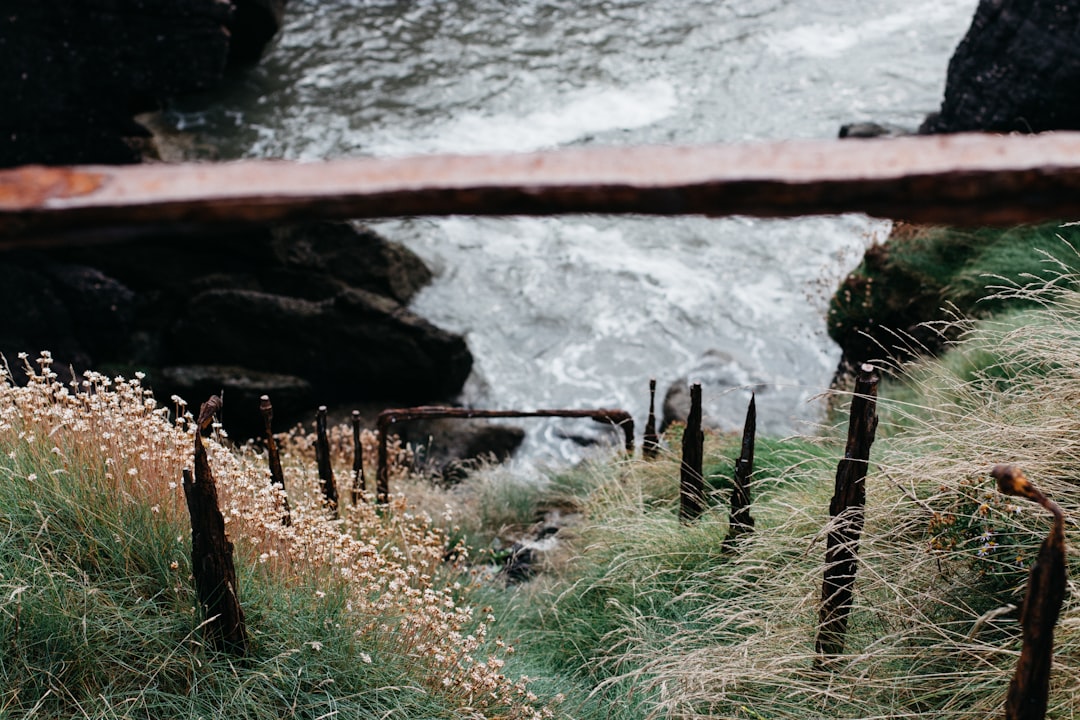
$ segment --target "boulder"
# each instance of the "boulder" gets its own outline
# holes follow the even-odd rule
[[[280,30],[284,22],[285,0],[234,0],[235,10],[228,24],[230,36],[229,53],[229,63],[235,65],[249,65],[257,63],[261,58],[267,47]]]
[[[393,399],[410,403],[458,394],[471,369],[472,358],[462,337],[438,329],[391,299],[356,289],[345,290],[329,300],[314,301],[247,290],[218,289],[205,291],[192,298],[184,314],[171,328],[169,353],[181,363],[240,365],[257,370],[297,375],[311,381],[319,402],[329,404],[351,399]]]
[[[476,419],[467,420],[442,418],[438,419],[412,420],[395,425],[395,431],[405,442],[422,449],[417,460],[421,465],[451,482],[461,479],[467,471],[470,464],[483,460],[503,461],[509,459],[525,439],[525,431],[520,427]]]
[[[287,427],[291,420],[311,411],[315,404],[312,385],[302,378],[288,375],[253,371],[243,367],[215,365],[167,366],[151,376],[151,387],[162,402],[174,395],[184,399],[189,408],[196,408],[211,395],[220,395],[223,400],[221,419],[230,435],[237,438],[262,436],[265,430],[259,408],[261,395],[269,395],[273,404],[276,430]]]
[[[333,222],[315,222],[299,225],[282,226],[272,229],[271,251],[283,270],[278,280],[286,282],[288,277],[304,276],[331,277],[343,284],[390,297],[401,303],[408,303],[416,292],[431,281],[432,273],[418,256],[400,244],[389,242],[367,227]],[[319,294],[302,291],[303,295]]]
[[[18,357],[20,353],[26,353],[32,361],[43,350],[51,351],[56,361],[55,369],[61,373],[69,364],[85,369],[90,358],[75,336],[72,315],[58,295],[46,274],[35,269],[32,264],[9,262],[0,263],[0,307],[4,308],[0,327],[0,352],[17,378],[22,376],[23,363]]]
[[[946,133],[972,131],[1009,132],[1033,132],[1080,129],[1080,4],[1050,0],[982,0],[966,35],[957,48],[949,64],[944,100],[939,112],[928,116],[920,129],[920,133]]]
[[[0,168],[28,164],[138,163],[150,143],[150,133],[132,119],[136,114],[158,108],[163,100],[220,85],[229,61],[252,63],[280,25],[283,0],[49,0],[6,0],[0,19],[0,97],[5,98],[0,118]]]
[[[56,264],[45,268],[57,296],[69,310],[73,319],[71,330],[75,339],[91,357],[106,357],[117,358],[130,354],[129,344],[133,334],[136,309],[136,297],[133,291],[118,281],[93,268],[80,265]]]
[[[662,406],[661,433],[674,422],[684,423],[689,415],[690,405],[689,385],[693,382],[701,382],[703,391],[703,427],[726,431],[742,428],[751,391],[761,394],[767,392],[768,386],[763,379],[749,369],[732,354],[718,349],[706,351],[687,375],[672,382],[665,394]]]

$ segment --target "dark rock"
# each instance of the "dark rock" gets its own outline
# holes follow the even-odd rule
[[[40,343],[18,348],[36,355],[40,349],[67,350],[96,368],[111,364],[121,370],[179,365],[222,366],[300,377],[311,383],[321,404],[372,398],[398,405],[452,399],[459,391],[472,363],[462,338],[437,329],[400,305],[432,276],[417,256],[366,228],[357,229],[347,224],[318,223],[277,229],[258,228],[172,237],[145,237],[130,245],[57,249],[43,253],[35,265],[44,278],[39,284],[51,291],[63,317],[82,318],[81,322],[50,320],[47,334],[31,323]],[[214,381],[220,386],[229,382],[231,370]],[[46,299],[36,312],[52,307]]]
[[[57,164],[99,163],[118,164],[138,162],[150,141],[148,131],[133,120],[134,115],[158,108],[165,99],[212,88],[222,82],[228,61],[253,63],[281,23],[283,0],[153,0],[6,0],[0,19],[0,95],[5,101],[0,117],[0,168],[32,163]]]
[[[284,19],[285,0],[234,0],[235,11],[228,25],[230,34],[229,57],[230,64],[239,65],[248,65],[256,63],[260,60],[267,47],[282,27]]]
[[[208,88],[222,80],[230,39],[226,28],[232,5],[214,0],[162,0],[149,4],[134,0],[8,0],[0,19],[0,93],[5,99],[5,110],[0,116],[0,167],[34,163],[131,163],[139,160],[138,139],[148,134],[132,121],[133,114],[154,107],[159,99]]]
[[[982,0],[966,35],[957,48],[949,64],[944,100],[940,112],[928,116],[920,129],[920,133],[945,133],[971,131],[1011,132],[1033,132],[1080,129],[1080,24],[1080,4],[1055,0]]]
[[[557,534],[563,525],[550,525],[545,522],[540,523],[529,536],[513,543],[501,556],[502,566],[499,573],[504,579],[507,585],[519,584],[533,578],[541,571],[545,554],[558,548],[560,543]],[[555,512],[556,521],[561,523],[563,519]]]
[[[390,299],[350,288],[329,300],[317,302],[251,291],[222,289],[204,292],[191,299],[184,317],[175,324],[171,333],[171,353],[182,363],[230,364],[300,376],[311,381],[318,397],[334,400],[391,398],[409,403],[458,394],[471,369],[472,358],[462,338],[435,327]]]
[[[274,228],[272,249],[277,259],[287,272],[334,278],[346,285],[389,296],[403,303],[409,302],[416,292],[431,281],[432,274],[420,258],[400,244],[388,242],[369,228],[352,226],[346,223],[318,222],[299,225]]]
[[[525,431],[520,427],[479,420],[443,419],[412,420],[397,424],[396,431],[404,441],[422,449],[420,461],[427,469],[443,476],[444,480],[451,482],[462,479],[472,465],[481,460],[505,461],[510,458],[525,439]]]
[[[114,279],[93,268],[76,265],[52,265],[46,269],[58,296],[69,310],[73,320],[71,328],[76,340],[93,358],[120,357],[129,355],[129,342],[132,336],[135,313],[135,295],[133,291]]]
[[[847,123],[841,127],[838,134],[839,139],[851,138],[856,139],[863,138],[896,137],[912,135],[911,131],[897,126],[872,122]]]
[[[870,245],[859,267],[845,278],[831,300],[827,318],[829,335],[841,348],[843,352],[839,375],[866,362],[886,358],[911,359],[916,350],[936,352],[946,339],[935,326],[925,323],[945,318],[943,287],[908,264],[894,261],[893,253],[896,245],[917,240],[918,227],[898,225],[894,228],[888,243]]]
[[[263,435],[263,422],[259,407],[261,395],[267,395],[272,399],[276,424],[282,428],[289,426],[292,421],[309,412],[315,403],[311,384],[302,378],[286,375],[253,371],[242,367],[215,365],[167,366],[151,376],[151,383],[156,394],[163,401],[175,394],[186,401],[189,408],[194,408],[211,395],[221,395],[223,402],[221,420],[229,435],[239,439]]]
[[[687,376],[675,380],[665,393],[662,408],[661,432],[675,422],[685,423],[690,410],[690,397],[689,386],[691,382],[701,382],[703,391],[703,427],[722,430],[730,430],[741,428],[745,416],[746,406],[752,391],[760,394],[767,391],[764,380],[744,367],[736,357],[724,351],[714,349],[706,352]]]
[[[21,377],[23,364],[17,356],[25,352],[33,362],[42,350],[50,351],[56,361],[56,370],[61,372],[71,364],[81,370],[88,369],[90,358],[75,336],[74,327],[71,316],[46,275],[22,264],[2,263],[0,267],[0,308],[4,309],[0,328],[0,350],[16,377]]]

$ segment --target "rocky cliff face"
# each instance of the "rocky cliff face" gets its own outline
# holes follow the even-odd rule
[[[990,232],[973,233],[899,225],[885,245],[870,247],[862,264],[843,281],[832,301],[828,318],[829,334],[844,350],[840,373],[870,359],[937,352],[948,338],[944,322],[960,314],[973,315],[990,310],[990,304],[982,301],[990,275],[1006,278],[1030,269],[1036,253],[1028,239],[1043,236],[1042,250],[1051,251],[1058,246],[1050,239],[1062,231],[1052,226],[1014,233]],[[949,64],[945,95],[940,112],[928,116],[918,132],[925,134],[980,131],[995,132],[1033,132],[1080,129],[1080,4],[1053,0],[981,0],[967,34],[957,48]],[[884,134],[869,127],[864,134]]]
[[[229,428],[240,434],[259,431],[258,398],[263,393],[273,396],[277,417],[286,422],[318,405],[365,401],[415,403],[455,397],[470,373],[473,359],[462,337],[437,328],[408,310],[405,305],[431,275],[418,256],[366,229],[335,222],[178,238],[143,238],[134,245],[50,250],[0,256],[0,299],[7,309],[0,330],[0,350],[13,364],[18,353],[50,349],[60,366],[72,365],[77,373],[90,368],[148,372],[148,382],[162,399],[176,393],[192,402],[224,388],[232,406]]]
[[[949,65],[945,96],[940,112],[928,117],[920,129],[922,133],[945,133],[969,131],[1026,132],[1080,129],[1080,4],[1055,0],[982,0],[967,34],[958,47]]]
[[[51,350],[60,368],[145,372],[160,400],[177,393],[193,403],[225,390],[228,428],[240,435],[261,432],[258,396],[271,394],[278,422],[289,423],[319,405],[382,400],[395,405],[449,399],[458,394],[472,367],[472,357],[462,337],[439,329],[406,309],[407,302],[432,276],[417,256],[365,229],[338,222],[170,236],[145,235],[114,245],[0,254],[0,351],[18,372],[18,354]],[[230,66],[255,63],[282,24],[283,0],[6,0],[0,25],[0,166],[27,164],[131,163],[141,161],[149,133],[131,118],[165,99],[215,86]]]
[[[5,0],[0,22],[0,168],[26,164],[131,163],[140,160],[149,133],[132,119],[135,114],[157,108],[163,99],[210,88],[222,81],[227,65],[254,62],[280,26],[283,0]]]

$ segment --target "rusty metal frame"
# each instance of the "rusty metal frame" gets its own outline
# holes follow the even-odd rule
[[[1080,216],[1080,133],[1062,132],[1020,137],[977,134],[868,140],[801,140],[690,146],[588,147],[509,155],[435,155],[386,159],[358,158],[309,163],[263,160],[198,164],[62,167],[28,166],[0,171],[0,248],[54,242],[124,240],[143,230],[176,231],[226,224],[259,224],[317,219],[362,219],[425,215],[552,215],[581,213],[785,217],[856,212],[907,221],[961,225],[1003,225]]]
[[[623,431],[625,451],[631,455],[634,450],[634,422],[630,413],[621,409],[545,409],[530,411],[473,409],[436,406],[416,406],[418,407],[386,409],[377,416],[376,425],[379,437],[377,467],[376,490],[378,501],[385,501],[389,494],[389,475],[388,442],[390,425],[408,420],[441,418],[452,419],[506,418],[585,418],[616,427]]]

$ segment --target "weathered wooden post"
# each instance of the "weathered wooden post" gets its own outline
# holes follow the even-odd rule
[[[656,428],[655,405],[656,380],[651,378],[649,382],[650,396],[650,401],[648,415],[643,437],[642,452],[643,458],[648,459],[655,459],[659,452],[659,440]]]
[[[226,537],[224,519],[219,508],[216,488],[201,435],[202,430],[209,426],[221,405],[220,397],[213,396],[201,407],[195,431],[194,446],[194,478],[189,468],[182,469],[183,487],[192,527],[192,566],[198,601],[204,617],[207,636],[211,647],[239,656],[245,655],[248,648],[244,615],[238,597],[238,589],[233,559],[233,545]]]
[[[353,460],[353,471],[351,497],[354,506],[363,500],[366,489],[366,479],[364,474],[363,457],[363,452],[361,440],[361,421],[359,411],[353,410],[352,415],[352,431],[354,455]]]
[[[287,526],[291,525],[291,511],[287,495],[285,493],[284,477],[280,459],[280,454],[272,430],[272,406],[269,396],[263,394],[260,398],[260,409],[264,422],[268,459],[272,485],[276,486],[282,495],[283,501],[283,507],[282,524]]]
[[[701,429],[702,417],[702,407],[701,384],[695,383],[690,386],[691,398],[691,405],[682,440],[682,460],[680,476],[680,520],[687,523],[695,521],[704,511],[705,505],[703,467],[703,433]]]
[[[753,471],[756,433],[756,408],[755,395],[752,394],[745,418],[740,455],[735,464],[732,492],[730,502],[729,530],[724,542],[724,547],[730,547],[734,540],[741,535],[752,531],[755,522],[750,513],[751,499],[748,482]]]
[[[395,416],[391,413],[384,411],[377,417],[376,426],[378,437],[377,462],[376,491],[376,502],[385,504],[389,499],[389,454],[388,450],[389,432],[389,425],[395,421]]]
[[[323,493],[329,507],[337,515],[338,497],[331,464],[329,444],[326,425],[326,418],[327,410],[326,406],[318,406],[316,422],[316,459],[319,477],[323,485]]]
[[[879,378],[872,364],[863,364],[856,382],[851,405],[848,435],[844,457],[838,464],[834,492],[830,505],[831,526],[828,533],[824,577],[816,649],[819,654],[817,667],[843,652],[857,566],[858,547],[864,523],[865,485],[870,448],[874,440],[877,424],[876,401]]]
[[[996,479],[1000,491],[1009,495],[1026,497],[1038,503],[1053,514],[1054,520],[1050,533],[1041,545],[1039,553],[1031,569],[1020,619],[1022,630],[1022,649],[1014,675],[1011,679],[1006,700],[1005,714],[1006,720],[1043,720],[1048,706],[1049,682],[1053,653],[1053,633],[1066,592],[1066,555],[1064,529],[1065,519],[1062,509],[1038,490],[1026,477],[1020,468],[1013,465],[996,465],[990,474]]]

